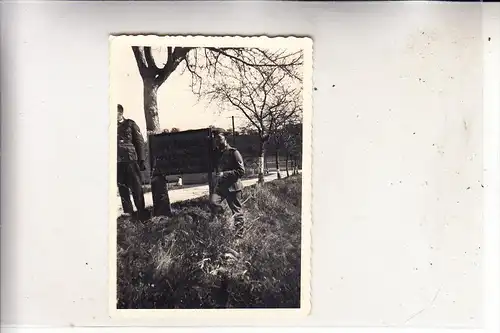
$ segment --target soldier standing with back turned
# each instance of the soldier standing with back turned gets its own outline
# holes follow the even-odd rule
[[[124,213],[129,214],[133,214],[133,208],[130,196],[131,191],[137,211],[137,215],[142,217],[145,212],[145,206],[144,193],[142,187],[142,182],[141,171],[145,171],[145,161],[144,140],[138,126],[133,120],[124,118],[123,113],[123,106],[118,104],[117,109],[118,113],[117,136],[117,181],[123,209]]]

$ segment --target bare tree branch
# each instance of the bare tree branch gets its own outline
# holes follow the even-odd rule
[[[145,103],[145,113],[148,124],[159,124],[156,102],[156,93],[158,89],[168,77],[180,67],[182,72],[189,72],[191,76],[191,89],[198,98],[208,97],[209,103],[217,101],[221,104],[221,111],[226,105],[235,108],[241,111],[252,126],[257,125],[261,133],[272,132],[280,121],[276,120],[284,115],[281,109],[291,105],[287,98],[283,97],[289,95],[289,90],[282,87],[301,81],[302,51],[272,50],[251,48],[179,47],[167,46],[167,59],[163,66],[155,61],[150,46],[132,47],[139,71],[143,80],[150,79],[150,90],[147,94],[151,95],[151,103]],[[223,95],[222,91],[226,91],[227,96]],[[209,88],[214,83],[214,89]]]
[[[210,101],[218,100],[223,104],[225,103],[239,110],[258,133],[262,140],[266,141],[281,126],[292,119],[295,113],[302,111],[293,105],[301,105],[299,90],[292,86],[302,83],[289,73],[297,71],[295,69],[285,70],[286,64],[292,67],[297,67],[295,63],[300,63],[297,59],[301,58],[301,53],[296,52],[290,65],[290,57],[284,51],[264,53],[258,52],[252,49],[223,50],[211,48],[205,51],[208,65],[213,69],[216,62],[222,66],[220,76],[213,72],[209,73],[216,76],[212,83],[213,89],[204,92],[205,96],[210,97]],[[215,57],[216,53],[225,58],[225,62],[219,62]]]
[[[194,48],[186,47],[176,47],[172,50],[173,49],[169,48],[168,53],[169,53],[167,61],[163,68],[158,71],[157,75],[155,80],[158,85],[160,85],[167,79],[169,75],[175,71],[178,66],[185,58],[188,52]]]
[[[274,60],[273,62],[269,63],[249,62],[245,56],[242,56],[242,49],[235,49],[227,48],[229,49],[220,48],[216,48],[210,47],[206,49],[214,52],[219,53],[235,61],[243,64],[250,67],[281,67],[285,68],[291,66],[299,66],[303,64],[300,57],[296,59],[289,63],[285,63],[281,64]],[[232,50],[238,52],[238,56],[230,54],[227,50]],[[271,60],[269,55],[266,54],[265,51],[258,49],[260,53],[265,54],[268,60]]]
[[[198,64],[197,63],[197,54],[195,54],[193,58],[195,59],[195,61],[193,69],[190,63],[190,58],[187,54],[184,59],[184,62],[185,60],[187,70],[191,73],[191,89],[196,96],[197,94],[199,100],[201,96],[201,91],[202,87],[203,79],[198,73],[196,69],[197,69]],[[195,91],[195,86],[197,81],[199,82],[197,86],[198,86],[198,91]]]
[[[153,58],[151,48],[150,46],[146,46],[145,48],[144,46],[144,52],[145,58],[147,65],[149,71],[155,75],[159,69],[156,64]]]
[[[237,101],[239,102],[237,104],[235,99],[234,101],[227,93],[225,96],[230,103],[234,106],[238,108],[247,118],[254,126],[259,132],[262,131],[262,130],[257,123],[255,123],[254,119],[246,112],[244,107],[242,105],[241,101]]]
[[[143,79],[148,74],[147,72],[148,70],[146,58],[145,58],[141,47],[136,46],[132,46],[132,48],[140,74]]]
[[[167,61],[172,57],[173,47],[169,46],[168,48],[167,46]]]

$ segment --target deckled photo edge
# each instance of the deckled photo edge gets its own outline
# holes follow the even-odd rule
[[[117,143],[117,129],[115,125],[117,116],[114,106],[114,96],[113,73],[115,58],[113,48],[113,39],[109,38],[108,51],[109,56],[108,67],[108,77],[109,81],[108,88],[108,109],[109,115],[108,130],[109,134],[108,137],[109,143],[108,172],[109,178],[108,183],[109,189],[108,199],[109,219],[109,235],[108,237],[109,241],[108,256],[109,260],[108,264],[109,282],[108,280],[109,289],[108,293],[109,297],[109,305],[110,315],[116,309],[117,291],[117,227],[116,223],[117,215],[116,211],[117,199],[115,194],[117,173],[116,167]]]
[[[303,262],[301,274],[301,308],[307,316],[310,313],[312,305],[311,286],[312,274],[311,270],[312,266],[312,198],[312,174],[313,152],[313,143],[312,141],[313,127],[312,121],[313,117],[313,101],[312,97],[313,85],[313,52],[312,39],[304,39],[304,44],[308,44],[304,49],[304,57],[305,61],[304,72],[304,85],[303,89],[304,99],[304,115],[303,130],[306,134],[303,143],[303,163],[306,167],[302,180],[302,234],[301,263]]]
[[[146,45],[153,46],[163,46],[166,44],[173,46],[196,46],[203,47],[207,46],[230,47],[247,47],[264,46],[268,43],[272,43],[273,48],[277,43],[282,47],[287,47],[301,45],[304,51],[312,50],[312,40],[310,37],[294,36],[277,36],[275,37],[263,36],[205,36],[187,35],[183,36],[175,35],[167,35],[163,36],[155,35],[116,35],[109,36],[110,48],[121,46]]]
[[[260,36],[198,36],[194,35],[176,36],[114,34],[109,36],[109,66],[108,70],[109,84],[109,144],[110,151],[109,164],[109,255],[109,314],[111,318],[131,319],[150,318],[186,317],[199,316],[209,318],[236,318],[271,317],[307,316],[311,310],[311,263],[312,241],[311,237],[312,217],[312,130],[313,50],[313,38],[302,36],[280,36],[276,37]],[[117,152],[116,145],[116,125],[115,94],[113,82],[113,68],[117,54],[114,50],[121,46],[145,45],[154,46],[163,46],[167,44],[173,46],[262,47],[269,43],[274,47],[299,47],[304,51],[303,104],[303,142],[302,171],[301,256],[301,294],[300,308],[232,309],[122,309],[118,309],[116,305],[117,297],[117,227],[116,220],[118,216],[115,207],[120,204],[115,194],[116,186],[116,168],[115,161]]]

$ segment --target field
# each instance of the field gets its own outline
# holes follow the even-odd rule
[[[157,217],[144,222],[122,217],[118,217],[118,245],[117,249],[118,267],[118,308],[140,308],[144,309],[183,308],[295,308],[300,306],[301,175],[268,182],[262,186],[251,186],[244,189],[246,230],[241,239],[235,238],[228,209],[222,219],[214,221],[210,219],[207,197],[172,204],[175,214],[172,218]]]

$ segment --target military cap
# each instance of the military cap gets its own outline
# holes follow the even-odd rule
[[[222,128],[218,127],[212,127],[212,133],[213,135],[224,134],[222,135],[227,136],[231,134],[226,130]]]

